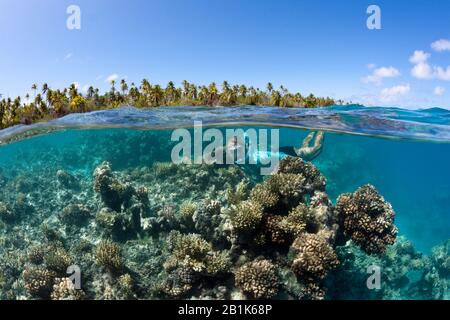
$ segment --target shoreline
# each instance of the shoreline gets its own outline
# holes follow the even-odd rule
[[[216,83],[212,82],[207,86],[194,84],[184,80],[178,88],[171,80],[164,89],[160,84],[152,84],[145,78],[138,87],[134,82],[129,86],[123,78],[120,82],[120,89],[116,89],[116,81],[111,81],[111,89],[101,95],[98,88],[91,87],[83,94],[74,83],[67,88],[53,90],[45,82],[39,92],[36,84],[32,84],[33,98],[28,92],[23,99],[19,96],[14,99],[4,97],[0,102],[0,130],[19,124],[26,125],[42,121],[57,119],[69,114],[90,112],[98,110],[115,109],[124,105],[129,105],[138,108],[147,108],[169,106],[193,106],[197,107],[206,106],[212,107],[225,106],[238,106],[247,105],[260,106],[313,108],[344,104],[343,100],[338,100],[328,97],[317,97],[312,94],[304,96],[298,92],[292,94],[282,85],[277,91],[272,84],[268,83],[265,90],[244,85],[230,85],[227,81],[223,82],[219,91]]]

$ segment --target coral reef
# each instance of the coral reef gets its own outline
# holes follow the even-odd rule
[[[292,264],[292,268],[294,272],[299,278],[308,283],[321,281],[325,278],[329,271],[337,267],[339,262],[333,249],[326,240],[316,234],[303,234],[294,241],[291,247],[295,254],[295,257]]]
[[[345,237],[350,238],[365,251],[370,254],[378,254],[382,253],[386,250],[386,246],[394,243],[397,235],[397,229],[394,225],[394,218],[395,214],[391,206],[377,191],[372,185],[367,185],[360,188],[353,194],[343,194],[337,199],[336,210],[339,216],[341,228]]]
[[[62,170],[58,170],[56,174],[57,175],[57,179],[59,183],[63,188],[76,190],[80,188],[80,185],[76,177],[69,173],[69,172]]]
[[[231,223],[236,231],[251,231],[256,229],[260,224],[262,220],[264,215],[263,208],[257,203],[248,199],[247,201],[241,202],[236,208],[231,211],[230,216]]]
[[[259,260],[257,261],[249,262],[240,267],[235,273],[235,285],[251,297],[258,299],[269,299],[274,297],[278,292],[280,285],[280,280],[276,266],[268,260]]]
[[[213,276],[222,273],[227,272],[230,266],[229,258],[226,252],[222,252],[214,251],[210,243],[203,239],[197,234],[182,234],[178,231],[174,231],[169,234],[168,240],[168,247],[171,254],[165,263],[166,270],[178,268],[188,269],[200,274]]]
[[[47,149],[38,156],[47,159],[46,164],[23,152],[13,155],[13,161],[22,158],[27,161],[14,161],[14,169],[0,171],[0,299],[7,299],[207,299],[386,299],[448,299],[449,277],[449,243],[439,246],[428,256],[418,253],[409,241],[395,236],[394,215],[392,208],[373,187],[363,186],[354,193],[340,195],[335,208],[325,190],[326,180],[315,166],[298,158],[287,157],[282,160],[276,173],[264,180],[243,165],[177,165],[170,162],[161,148],[170,148],[170,133],[130,132],[126,134],[99,130],[99,139],[83,139],[83,148]],[[367,290],[367,268],[370,264],[381,267],[381,290]],[[67,276],[68,266],[79,267],[82,277],[82,289],[77,289]],[[333,200],[339,195],[334,191]]]
[[[95,258],[97,263],[108,271],[114,273],[120,273],[124,267],[124,263],[122,255],[122,251],[119,245],[109,240],[105,240],[100,242],[97,247],[95,253]]]
[[[68,278],[57,278],[53,287],[53,290],[51,294],[51,299],[54,300],[82,300],[84,297],[84,292],[81,290],[76,289],[75,286],[72,281]]]
[[[63,209],[63,211],[60,217],[63,222],[68,225],[83,225],[90,216],[90,212],[89,209],[85,206],[81,204],[71,204]]]
[[[44,257],[44,261],[48,269],[54,271],[58,275],[65,275],[68,268],[73,262],[73,258],[69,255],[65,249],[60,247],[55,248],[50,248]]]
[[[27,269],[23,273],[23,279],[25,284],[25,288],[31,296],[35,297],[48,299],[53,289],[53,285],[55,280],[56,275],[54,272],[47,269],[43,267],[32,267]]]
[[[122,205],[126,204],[130,200],[132,195],[134,191],[131,185],[127,183],[121,183],[113,174],[110,163],[104,161],[100,166],[95,169],[93,174],[94,178],[94,190],[100,195],[103,202],[111,209],[120,213]]]

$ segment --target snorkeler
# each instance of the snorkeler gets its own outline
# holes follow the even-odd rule
[[[280,154],[284,154],[290,156],[299,157],[306,161],[311,161],[317,157],[321,153],[323,145],[324,137],[324,131],[320,131],[316,132],[311,132],[303,141],[302,145],[298,148],[291,146],[279,147]],[[314,138],[314,142],[311,146],[311,142]]]
[[[280,160],[286,156],[299,157],[306,161],[311,161],[317,157],[321,152],[323,148],[324,135],[323,131],[309,133],[300,146],[297,148],[293,146],[288,146],[280,147],[276,155]],[[227,153],[233,153],[237,151],[241,151],[250,150],[248,143],[243,144],[238,141],[237,137],[232,137],[227,143],[225,148]],[[245,155],[256,163],[256,161],[261,161],[261,159],[268,159],[274,155],[272,151],[260,150],[256,150],[255,152]],[[236,152],[238,155],[236,163],[242,163],[244,159],[242,158],[243,153]],[[238,157],[240,153],[241,157]]]
[[[273,157],[281,159],[287,156],[299,157],[306,161],[311,161],[317,157],[321,152],[323,147],[324,135],[323,131],[309,133],[298,148],[291,146],[280,147],[277,152],[267,150],[264,147],[261,151],[259,148],[250,148],[249,142],[244,142],[246,137],[245,135],[240,139],[236,136],[231,137],[224,146],[215,149],[214,154],[209,154],[207,153],[203,155],[205,161],[209,164],[215,163],[218,164],[230,163],[230,158],[233,164],[245,164],[248,159],[249,163],[266,162]],[[219,163],[218,159],[223,159]]]

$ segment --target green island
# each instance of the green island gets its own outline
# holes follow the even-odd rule
[[[110,82],[111,86],[110,90],[102,94],[99,89],[90,86],[84,95],[75,84],[71,84],[68,88],[52,90],[46,82],[38,93],[38,84],[32,84],[33,97],[27,92],[24,100],[19,96],[14,99],[4,97],[0,102],[0,129],[19,124],[30,124],[57,118],[72,113],[80,113],[103,109],[110,109],[119,107],[123,105],[131,105],[139,108],[165,106],[226,106],[253,105],[283,107],[297,107],[306,108],[323,107],[338,104],[343,104],[342,100],[335,100],[329,97],[317,97],[312,94],[305,96],[298,92],[292,94],[283,85],[276,90],[269,81],[264,91],[252,86],[240,85],[232,85],[225,81],[221,84],[221,90],[214,81],[208,85],[196,85],[185,80],[181,82],[181,87],[176,87],[173,81],[169,82],[165,88],[158,84],[152,84],[146,79],[142,80],[140,86],[136,86],[135,83],[128,84],[124,78],[118,83],[114,80]]]

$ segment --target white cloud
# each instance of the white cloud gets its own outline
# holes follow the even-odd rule
[[[436,41],[431,44],[432,49],[439,52],[444,51],[450,51],[450,40],[445,39],[441,39],[437,41]]]
[[[399,76],[400,74],[399,70],[391,66],[389,67],[382,67],[375,69],[374,69],[372,74],[363,78],[362,81],[366,83],[370,83],[381,84],[382,80],[385,78],[391,78]]]
[[[446,68],[439,66],[431,66],[427,61],[431,55],[423,51],[416,50],[409,60],[414,66],[411,71],[412,76],[418,79],[426,80],[433,79],[437,79],[446,81],[450,81],[450,65]],[[433,48],[437,47],[441,48],[441,51],[444,50],[446,44],[444,44],[445,40],[440,40],[432,44]],[[436,43],[440,43],[437,46]],[[450,42],[447,44],[450,45]]]
[[[411,85],[408,84],[404,85],[399,85],[387,88],[384,88],[381,92],[381,101],[387,102],[395,100],[398,96],[403,96],[409,93],[410,91],[410,86]]]
[[[445,89],[442,87],[438,86],[437,85],[434,89],[433,93],[436,95],[440,96],[444,94],[445,93]]]
[[[76,89],[79,89],[80,88],[80,84],[77,82],[73,82],[72,84],[74,85]]]
[[[106,79],[105,82],[109,83],[113,81],[116,81],[119,77],[119,75],[117,74],[113,74],[109,75]]]
[[[411,71],[411,75],[416,78],[421,79],[432,79],[434,76],[432,67],[427,63],[427,61],[430,57],[431,55],[421,50],[416,50],[413,54],[409,59],[410,63],[414,64],[414,66]]]
[[[434,70],[435,75],[437,79],[446,81],[450,81],[450,67],[449,65],[446,69],[442,67],[435,67]]]
[[[434,77],[434,73],[432,68],[428,63],[424,62],[420,62],[413,67],[411,71],[411,75],[416,78],[421,79],[431,79]]]
[[[430,54],[425,52],[421,50],[416,50],[410,58],[409,61],[413,64],[425,63],[429,58],[430,56]]]
[[[376,68],[376,64],[370,63],[372,64],[368,64],[367,67],[367,68],[371,70],[372,69]]]

